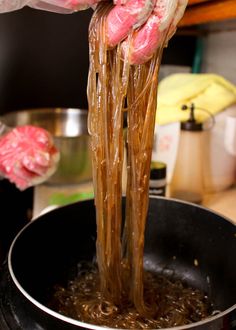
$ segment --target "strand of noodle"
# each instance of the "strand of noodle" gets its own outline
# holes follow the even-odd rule
[[[120,169],[119,162],[122,162],[122,154],[120,148],[122,114],[119,110],[120,106],[119,97],[120,90],[115,92],[116,96],[115,102],[112,101],[110,109],[105,109],[106,113],[111,109],[111,124],[110,126],[111,132],[109,139],[113,141],[110,147],[110,153],[107,176],[108,183],[107,188],[107,203],[108,207],[107,212],[108,217],[107,218],[107,248],[106,253],[109,272],[108,277],[114,281],[110,288],[111,292],[110,295],[116,303],[120,300],[121,285],[120,280],[120,265],[121,261],[120,250],[120,225],[119,210],[121,207],[121,198],[119,194],[120,184]],[[119,83],[120,69],[119,54],[120,50],[118,48],[114,61],[113,69],[115,72],[114,87]],[[114,149],[114,145],[117,147]],[[117,233],[114,236],[113,233]]]
[[[133,108],[129,110],[128,117],[128,141],[130,156],[130,163],[131,167],[130,174],[130,192],[131,190],[130,198],[131,196],[130,205],[130,228],[132,232],[128,233],[128,236],[130,240],[129,256],[131,260],[129,262],[131,269],[131,293],[130,291],[131,298],[135,305],[135,306],[141,314],[145,314],[147,312],[143,302],[143,288],[142,269],[140,270],[141,265],[140,262],[140,250],[142,250],[143,242],[139,238],[140,227],[140,223],[144,221],[141,217],[140,210],[142,203],[139,187],[137,167],[137,156],[140,146],[140,127],[143,123],[142,116],[142,110],[140,113],[138,108]],[[133,77],[131,77],[131,81],[134,81]],[[138,290],[138,298],[136,293]],[[140,271],[136,272],[138,268]]]
[[[152,70],[149,70],[149,73],[147,77],[146,76],[146,81],[142,86],[142,88],[139,94],[138,93],[136,98],[130,106],[131,107],[136,107],[140,101],[140,99],[142,99],[146,93],[148,88],[149,88],[153,78],[152,75]],[[124,108],[123,111],[128,111],[128,108]],[[137,67],[139,68],[143,65],[139,65]],[[153,61],[152,64],[153,65],[154,65]],[[146,65],[145,63],[144,66]]]
[[[105,189],[103,181],[104,173],[104,154],[103,145],[101,142],[103,135],[102,129],[100,101],[101,95],[99,95],[100,81],[99,73],[97,68],[99,68],[99,59],[96,55],[97,43],[99,43],[98,37],[95,33],[96,26],[100,25],[98,19],[99,15],[96,16],[93,16],[90,26],[90,32],[89,36],[90,40],[90,72],[88,84],[89,115],[88,124],[91,137],[92,152],[93,174],[95,184],[94,188],[96,209],[97,229],[97,257],[101,278],[101,284],[102,290],[105,290],[105,285],[104,280],[106,272],[105,265],[104,255],[103,253],[104,249],[105,231],[106,229],[103,208],[104,209],[103,205],[105,198]],[[99,56],[102,52],[105,58],[105,54],[104,43],[101,44]]]
[[[92,132],[97,139],[98,149],[97,156],[94,160],[95,165],[93,169],[96,173],[97,185],[95,193],[96,205],[100,209],[97,213],[97,223],[98,231],[97,246],[98,264],[101,276],[101,286],[104,296],[110,297],[114,302],[119,303],[121,290],[121,276],[120,272],[121,260],[121,244],[120,240],[121,224],[121,192],[123,153],[123,135],[122,131],[123,123],[123,108],[124,98],[127,92],[129,71],[128,59],[126,54],[125,64],[121,64],[121,50],[119,45],[115,51],[108,51],[105,46],[105,39],[99,40],[99,36],[105,36],[105,25],[104,14],[98,7],[98,15],[104,15],[101,21],[94,20],[94,25],[91,25],[91,29],[98,27],[98,37],[97,44],[102,46],[99,51],[98,60],[96,57],[96,43],[92,48],[90,52],[92,59],[91,63],[95,63],[95,67],[91,66],[91,70],[95,69],[97,73],[97,93],[92,95],[98,98],[89,104],[97,104],[91,112],[98,111],[94,117],[98,124],[99,130]],[[112,79],[109,85],[108,78]],[[92,145],[95,139],[92,136]],[[108,77],[109,71],[112,74]],[[99,131],[99,136],[95,135]],[[89,93],[92,90],[88,89]]]
[[[158,70],[162,53],[162,47],[160,51],[151,62],[150,64],[148,76],[153,77],[152,82],[146,89],[147,93],[147,111],[143,118],[141,118],[142,108],[141,110],[136,102],[136,108],[132,106],[129,112],[130,122],[129,128],[131,160],[131,191],[133,191],[131,214],[129,214],[129,222],[131,221],[130,227],[132,228],[132,236],[128,235],[128,237],[132,237],[129,255],[130,259],[132,277],[131,286],[131,296],[135,306],[139,313],[144,315],[150,312],[145,305],[143,299],[143,260],[144,238],[144,234],[148,204],[148,188],[151,158],[153,135],[156,107],[158,75]],[[137,136],[136,127],[141,127],[141,138]],[[136,142],[137,146],[137,149],[132,149]],[[142,99],[139,96],[139,101]],[[144,141],[143,136],[146,137]]]
[[[124,78],[128,76],[129,65],[122,65],[121,58],[121,50],[119,45],[116,50],[114,60],[113,58],[112,72],[112,76],[114,79],[110,85],[112,98],[110,104],[110,108],[105,110],[107,111],[111,110],[111,121],[110,125],[111,132],[110,141],[112,141],[110,148],[110,162],[107,177],[108,181],[107,190],[107,205],[109,205],[108,211],[107,228],[108,228],[107,235],[107,250],[106,252],[107,262],[110,274],[107,275],[110,277],[110,295],[115,303],[119,303],[121,291],[121,273],[120,269],[121,265],[121,244],[120,240],[121,230],[121,222],[122,218],[121,213],[122,190],[121,192],[122,176],[123,150],[123,134],[122,130],[123,126],[123,113],[122,111],[124,98],[127,92],[127,88],[128,80]],[[107,84],[103,87],[106,88]]]

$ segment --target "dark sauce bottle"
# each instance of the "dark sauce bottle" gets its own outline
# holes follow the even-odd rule
[[[167,172],[166,164],[162,162],[152,162],[151,165],[150,179],[149,186],[149,195],[164,196],[165,196],[166,192],[166,170]]]

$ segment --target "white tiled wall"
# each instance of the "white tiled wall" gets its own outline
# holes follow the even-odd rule
[[[233,83],[236,84],[236,19],[231,21],[209,25],[208,27],[212,32],[205,37],[204,44],[204,53],[202,67],[202,72],[215,73],[220,74]]]

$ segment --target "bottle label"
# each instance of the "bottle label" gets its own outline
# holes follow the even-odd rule
[[[161,196],[165,196],[165,193],[166,189],[164,185],[163,187],[153,188],[154,187],[149,187],[149,195]]]
[[[166,184],[166,179],[164,178],[165,179],[154,180],[150,179],[149,184],[150,188],[160,188],[165,186]]]

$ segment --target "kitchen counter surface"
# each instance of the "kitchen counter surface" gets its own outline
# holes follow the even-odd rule
[[[91,195],[93,192],[93,186],[92,182],[83,182],[85,183],[70,185],[57,185],[43,184],[39,185],[34,188],[33,214],[33,219],[38,216],[46,210],[51,210],[49,209],[54,208],[58,205],[58,201],[63,202],[66,204],[69,202],[74,202],[80,199],[80,196],[83,197],[82,194],[86,195]]]
[[[231,188],[217,193],[207,194],[205,196],[202,205],[215,211],[227,217],[233,221],[236,225],[236,185]]]
[[[51,204],[49,202],[52,196],[58,193],[70,196],[77,193],[91,193],[93,189],[92,186],[92,182],[88,182],[79,185],[61,186],[40,185],[35,188],[34,195],[34,204],[33,217],[38,216],[45,208]],[[231,220],[236,224],[236,185],[231,188],[217,193],[206,194],[202,203],[202,205],[225,216]]]

